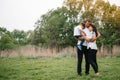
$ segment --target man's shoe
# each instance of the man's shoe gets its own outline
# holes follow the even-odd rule
[[[90,73],[85,73],[86,76],[90,75],[88,74]]]
[[[82,73],[77,74],[80,76],[82,76]]]

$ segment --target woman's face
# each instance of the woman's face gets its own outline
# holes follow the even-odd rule
[[[92,25],[91,27],[90,25],[88,29],[91,31],[93,31]]]

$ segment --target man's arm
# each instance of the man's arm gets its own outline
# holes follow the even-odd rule
[[[88,42],[92,42],[91,41],[92,38],[87,38],[85,33],[86,32],[82,31],[82,35],[83,35],[82,39],[84,39]]]
[[[87,36],[83,36],[83,37],[87,42],[91,42],[91,39],[86,37]]]
[[[97,31],[98,35],[96,38],[92,38],[90,42],[94,42],[95,40],[99,39],[101,35],[99,31],[98,33]]]
[[[86,35],[84,31],[80,30],[81,34],[82,35],[76,36],[75,36],[77,40],[81,40],[84,39],[83,36],[87,36]]]
[[[99,38],[100,38],[101,35],[98,31],[98,36],[94,38],[88,38],[85,36],[82,37],[88,42],[93,42]]]
[[[76,36],[74,37],[78,40],[82,40],[84,38],[81,36]]]

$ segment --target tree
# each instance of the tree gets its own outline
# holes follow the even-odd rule
[[[0,42],[0,52],[1,50],[5,50],[14,49],[16,47],[14,43],[14,39],[13,39],[7,34],[5,34],[1,37]]]
[[[11,35],[10,34],[10,33],[6,28],[2,27],[0,27],[0,37],[1,37],[5,34]]]
[[[32,30],[30,30],[26,32],[26,45],[31,44],[32,44],[32,41],[34,33]]]
[[[11,32],[11,36],[17,41],[19,45],[26,45],[27,43],[27,39],[28,35],[27,37],[27,32],[26,32],[22,30],[23,31],[17,30],[15,30]]]
[[[73,30],[74,26],[78,25],[78,23],[83,22],[84,22],[86,18],[88,18],[92,20],[93,24],[95,24],[97,28],[101,33],[102,34],[102,38],[100,38],[97,42],[99,46],[104,45],[110,49],[111,49],[113,45],[118,44],[119,46],[120,42],[120,31],[119,33],[120,27],[120,21],[119,23],[120,17],[120,7],[119,7],[115,5],[110,5],[110,3],[103,0],[64,0],[64,3],[62,7],[54,10],[52,10],[43,15],[35,24],[36,27],[34,31],[34,36],[33,41],[36,45],[40,45],[39,44],[48,46],[53,47],[61,47],[74,46],[76,45],[76,41],[74,37],[73,36]]]

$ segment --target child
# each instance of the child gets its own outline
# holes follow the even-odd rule
[[[80,40],[79,41],[79,37],[82,37],[82,31],[85,27],[85,25],[86,24],[82,23],[81,24],[75,27],[74,30],[74,35],[78,40],[77,46],[81,51],[82,49],[82,44],[83,44],[85,40],[84,39]]]

